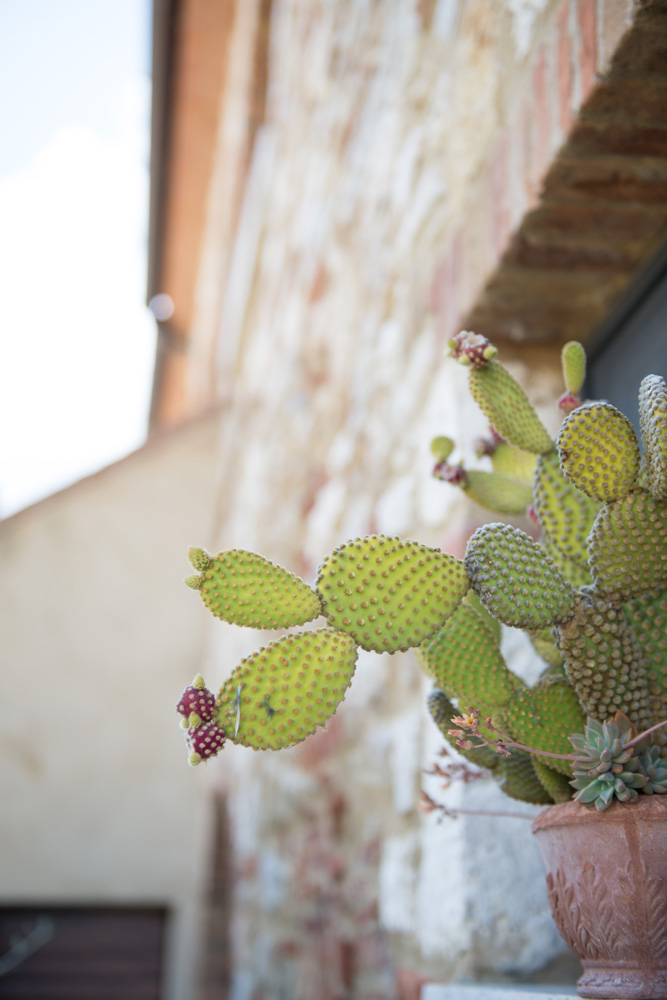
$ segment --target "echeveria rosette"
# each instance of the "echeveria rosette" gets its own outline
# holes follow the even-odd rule
[[[638,794],[647,784],[649,779],[643,771],[636,746],[625,746],[637,735],[628,717],[619,711],[612,719],[601,722],[589,717],[584,734],[571,735],[570,741],[577,755],[573,765],[574,778],[570,783],[577,791],[574,800],[584,804],[594,804],[599,811],[605,811],[616,797],[620,802],[631,803],[637,800]]]
[[[643,794],[667,794],[667,758],[662,747],[654,746],[640,754],[639,760],[641,769],[647,778],[647,782],[642,789]]]

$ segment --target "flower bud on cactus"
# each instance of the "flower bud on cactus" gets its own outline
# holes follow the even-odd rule
[[[191,751],[188,758],[189,766],[194,766],[217,755],[223,747],[225,740],[225,734],[216,721],[209,721],[188,730],[186,737],[186,741]]]
[[[215,695],[205,687],[204,678],[198,674],[190,685],[186,687],[176,707],[177,712],[188,720],[189,727],[195,727],[212,718],[215,707]]]
[[[497,349],[484,337],[469,331],[463,331],[448,341],[448,353],[462,365],[477,368],[486,366],[497,354]]]

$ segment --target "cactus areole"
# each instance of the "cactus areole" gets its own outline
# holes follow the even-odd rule
[[[422,667],[435,681],[428,708],[446,740],[498,780],[507,795],[580,815],[644,815],[646,802],[660,800],[657,816],[667,812],[667,697],[667,386],[662,376],[648,375],[639,388],[640,433],[609,403],[579,401],[586,371],[583,347],[571,341],[563,350],[564,395],[553,405],[564,421],[554,442],[524,392],[484,337],[465,331],[450,341],[449,355],[467,368],[471,393],[491,425],[490,445],[477,452],[490,467],[474,471],[449,461],[456,442],[442,433],[433,439],[434,476],[499,515],[527,513],[542,533],[537,541],[520,528],[497,522],[486,524],[471,537],[463,560],[413,541],[379,535],[349,540],[322,560],[314,587],[256,553],[234,550],[211,555],[201,548],[189,549],[193,573],[185,581],[214,616],[236,625],[265,630],[285,630],[321,619],[322,627],[288,633],[243,660],[214,695],[199,674],[177,702],[191,766],[210,760],[229,742],[259,750],[284,748],[304,740],[334,714],[352,680],[359,648],[378,653],[417,649]],[[636,992],[615,992],[611,974],[587,975],[580,985],[581,996],[667,998],[667,903],[665,881],[642,887],[646,907],[654,907],[655,949],[636,961],[653,969],[650,986],[635,984]],[[501,625],[524,629],[544,662],[542,677],[530,688],[506,664],[499,645]],[[560,868],[549,875],[551,904],[571,897]],[[598,950],[602,956],[615,951],[615,921]],[[571,930],[556,918],[567,942],[577,952]],[[588,873],[594,898],[599,866]],[[578,924],[581,939],[593,934]]]

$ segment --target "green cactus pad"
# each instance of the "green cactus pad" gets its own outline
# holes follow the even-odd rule
[[[634,485],[638,475],[640,455],[638,441],[632,424],[622,413],[608,403],[593,402],[583,404],[567,416],[563,422],[557,441],[557,445],[562,469],[565,476],[574,486],[591,498],[607,502],[626,496]]]
[[[495,448],[491,456],[491,462],[494,472],[504,475],[528,484],[532,485],[534,477],[536,458],[535,454],[521,450],[502,440]]]
[[[443,463],[447,461],[454,449],[455,445],[453,440],[446,436],[437,436],[430,441],[430,451],[438,463]]]
[[[521,691],[508,704],[503,712],[503,721],[514,739],[525,746],[552,753],[568,754],[572,751],[568,738],[571,733],[583,731],[586,722],[586,718],[573,687],[564,678],[547,678],[534,688]],[[571,766],[569,761],[556,758],[548,758],[548,766],[571,777]]]
[[[358,648],[350,637],[333,628],[291,634],[273,642],[243,660],[221,687],[216,703],[218,710],[218,723],[228,738],[234,742],[257,749],[281,749],[300,742],[326,723],[341,702],[354,674]]]
[[[525,513],[526,509],[532,501],[532,488],[528,484],[499,473],[476,470],[466,470],[465,478],[461,484],[467,496],[475,502],[488,509],[500,514],[513,515],[520,515]]]
[[[553,441],[541,422],[523,390],[506,368],[497,361],[493,360],[485,366],[470,369],[469,381],[471,394],[492,425],[505,440],[516,447],[528,452],[539,454],[549,452],[553,447]]]
[[[572,587],[578,589],[592,585],[592,575],[588,564],[573,560],[564,554],[561,549],[552,542],[550,537],[546,533],[539,542],[549,557]]]
[[[561,471],[556,451],[538,457],[534,485],[534,498],[535,508],[540,524],[551,540],[569,560],[586,564],[588,556],[587,547],[588,537],[600,507],[600,503],[592,499],[568,482]]]
[[[552,668],[556,670],[563,666],[563,659],[556,646],[555,638],[551,627],[546,627],[536,631],[529,632],[529,637],[535,650],[542,659]]]
[[[639,401],[640,426],[643,446],[646,481],[649,492],[657,500],[667,500],[667,385],[662,377],[655,375],[648,375],[640,384]]]
[[[469,589],[469,582],[462,562],[454,557],[423,545],[393,537],[375,535],[353,540],[334,550],[320,565],[316,586],[322,599],[323,612],[332,626],[350,634],[363,649],[379,652],[393,652],[419,645],[436,631],[454,612]]]
[[[528,754],[521,751],[512,750],[510,756],[501,758],[497,769],[494,773],[494,777],[499,781],[502,791],[511,798],[537,805],[552,804],[554,800],[539,779],[533,766],[533,758]]]
[[[603,722],[620,709],[640,729],[648,723],[648,681],[644,661],[634,631],[629,625],[622,607],[599,598],[583,596],[576,613],[568,623],[558,627],[558,645],[564,659],[568,677],[575,689],[583,709],[587,715]]]
[[[200,593],[205,604],[216,617],[237,625],[263,629],[287,628],[305,623],[319,616],[322,612],[319,595],[296,575],[251,552],[231,549],[211,558],[209,566],[201,575]]]
[[[589,542],[589,559],[597,591],[615,600],[626,601],[644,592],[667,587],[667,504],[654,500],[648,494],[636,493],[603,507],[594,523]]]
[[[570,341],[563,346],[561,353],[561,358],[563,377],[567,391],[574,395],[579,395],[584,383],[586,374],[586,354],[582,345],[575,341]]]
[[[626,616],[640,647],[646,666],[648,687],[649,715],[650,724],[657,723],[667,716],[667,590],[655,590],[641,595],[624,605]],[[667,744],[667,731],[661,730],[655,734],[654,740],[661,745]]]
[[[502,635],[502,626],[500,622],[492,616],[484,606],[475,592],[471,588],[464,599],[463,603],[474,609],[480,616],[487,627],[495,637],[498,644],[500,644]]]
[[[567,777],[550,767],[544,761],[546,759],[533,754],[531,760],[534,771],[542,786],[551,798],[552,802],[558,803],[569,801],[572,797],[572,790]]]
[[[427,704],[430,715],[448,744],[455,746],[455,740],[449,736],[449,730],[455,726],[451,719],[460,714],[459,709],[455,708],[444,692],[438,689],[434,689],[429,696]],[[456,751],[469,761],[479,767],[493,772],[497,767],[501,759],[498,754],[489,747],[483,746],[468,749],[456,746]]]
[[[498,523],[483,526],[475,532],[468,542],[464,563],[472,586],[482,602],[494,617],[508,625],[535,630],[572,617],[577,600],[576,593],[539,544],[518,528]]]
[[[478,708],[484,717],[493,715],[518,691],[525,686],[523,682],[507,668],[496,637],[478,613],[467,604],[462,604],[434,637],[420,649],[428,664],[429,672],[440,688],[447,692],[448,696],[457,699],[460,706]]]

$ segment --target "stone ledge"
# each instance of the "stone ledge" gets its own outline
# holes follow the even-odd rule
[[[420,1000],[579,1000],[574,988],[553,986],[514,986],[494,987],[485,985],[437,984],[428,984],[423,987]]]

